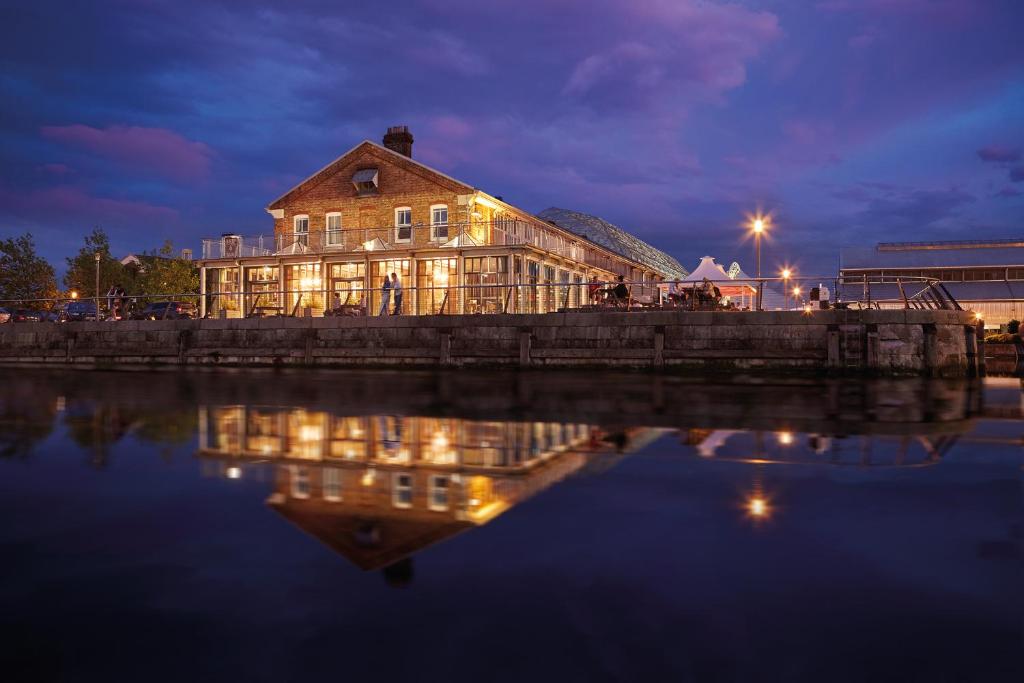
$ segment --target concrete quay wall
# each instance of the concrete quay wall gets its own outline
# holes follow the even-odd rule
[[[406,316],[358,318],[286,318],[7,324],[0,327],[0,363],[112,367],[147,365],[197,366],[248,365],[329,367],[380,366],[552,368],[630,368],[703,371],[834,372],[963,376],[975,373],[979,356],[970,314],[962,312],[909,310],[815,311],[816,312],[573,312],[531,315]]]

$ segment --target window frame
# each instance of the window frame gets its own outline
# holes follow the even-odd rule
[[[310,223],[308,214],[298,214],[293,217],[293,236],[297,242],[308,245]],[[305,229],[300,231],[298,225],[300,220],[305,221]]]
[[[325,501],[332,502],[340,502],[343,500],[342,489],[342,472],[341,468],[333,467],[324,467],[321,469],[322,479],[321,483],[322,489],[322,496]],[[331,481],[329,486],[328,480],[329,476]]]
[[[437,512],[447,511],[450,507],[451,478],[446,475],[431,475],[429,480],[428,503],[428,508],[432,511],[439,511]],[[439,490],[444,490],[444,505],[435,503],[435,492]],[[444,482],[443,486],[438,486],[438,482]]]
[[[412,241],[412,208],[408,206],[402,206],[394,208],[395,243],[408,243]],[[399,212],[408,212],[408,224],[399,224]],[[409,228],[409,236],[403,239],[400,235],[400,230],[403,228]]]
[[[412,474],[407,472],[395,472],[392,476],[392,504],[394,508],[408,509],[413,507],[414,483]],[[409,499],[407,502],[401,500],[400,493],[408,489]],[[403,476],[408,479],[408,486],[400,486],[399,482]]]
[[[338,211],[333,211],[325,213],[326,246],[344,246],[344,241],[342,212]],[[338,225],[336,229],[332,229],[330,223],[335,216],[338,220]],[[337,241],[331,238],[337,236]]]
[[[431,237],[431,241],[448,241],[450,238],[450,213],[447,204],[443,203],[430,205],[430,215]],[[444,209],[445,221],[441,222],[435,220],[436,211]],[[444,227],[444,235],[442,238],[438,233],[437,228]]]

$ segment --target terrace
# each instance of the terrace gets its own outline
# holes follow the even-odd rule
[[[614,254],[580,237],[572,237],[553,227],[548,229],[539,224],[521,220],[501,220],[492,222],[456,222],[437,225],[422,224],[307,231],[249,235],[226,233],[218,238],[203,238],[202,243],[202,260],[295,256],[299,255],[322,256],[336,254],[373,252],[405,249],[462,248],[506,246],[530,246],[554,255],[611,272],[619,272]]]

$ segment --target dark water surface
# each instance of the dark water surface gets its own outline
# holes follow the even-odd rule
[[[1024,422],[1020,381],[689,381],[640,375],[417,373],[121,373],[6,370],[0,385],[0,679],[7,681],[539,681],[1024,681],[1022,650],[1022,450]]]

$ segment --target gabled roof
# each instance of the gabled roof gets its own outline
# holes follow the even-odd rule
[[[267,501],[267,505],[295,525],[363,570],[370,570],[383,568],[477,525],[471,522],[439,517],[434,521],[387,511],[375,510],[360,512],[311,500],[298,500],[274,494]],[[372,528],[373,534],[366,534],[366,528]]]
[[[413,172],[417,172],[421,175],[428,175],[437,177],[447,181],[469,192],[474,192],[475,188],[467,184],[402,154],[396,152],[370,140],[364,140],[345,152],[323,167],[303,180],[295,186],[267,205],[267,210],[271,209],[297,191],[307,188],[315,184],[338,166],[350,155],[361,149],[365,148],[377,153],[382,153],[390,158],[390,160],[406,167]]]
[[[585,238],[619,255],[650,267],[668,279],[685,278],[687,271],[675,258],[636,237],[620,227],[596,216],[566,209],[551,207],[537,214],[540,218],[549,221],[562,228]]]

